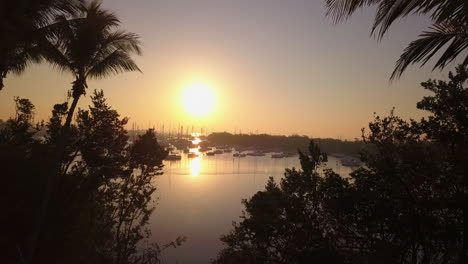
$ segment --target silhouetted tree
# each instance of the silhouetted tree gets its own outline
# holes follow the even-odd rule
[[[72,102],[67,111],[66,118],[61,130],[55,132],[61,135],[56,141],[56,147],[52,164],[46,173],[49,175],[41,205],[35,234],[31,238],[31,246],[33,251],[41,229],[46,213],[50,197],[59,179],[59,169],[70,135],[70,127],[77,104],[81,96],[85,94],[88,78],[103,78],[111,75],[129,71],[139,71],[138,67],[131,57],[132,53],[141,54],[140,45],[137,35],[119,30],[120,21],[114,14],[102,9],[99,1],[93,1],[80,6],[75,16],[69,17],[64,14],[58,16],[54,25],[59,28],[51,31],[50,35],[40,44],[43,57],[59,70],[72,73],[75,78],[71,92]]]
[[[447,162],[453,165],[454,172],[451,181],[457,181],[459,184],[458,188],[460,199],[457,200],[459,208],[463,208],[464,214],[463,220],[464,222],[464,244],[462,254],[464,263],[468,262],[468,87],[465,86],[468,79],[468,71],[466,66],[458,66],[455,73],[449,72],[449,81],[430,80],[421,84],[427,90],[433,93],[433,95],[424,97],[417,105],[419,109],[429,111],[431,115],[421,121],[421,125],[427,136],[431,141],[439,145],[446,157]]]
[[[240,223],[234,223],[233,231],[221,239],[227,246],[213,263],[312,263],[316,262],[333,263],[343,263],[344,255],[338,250],[335,226],[327,218],[327,209],[324,205],[328,203],[346,202],[343,198],[343,189],[349,188],[349,183],[330,170],[325,170],[323,177],[319,174],[319,169],[327,160],[326,155],[311,141],[308,153],[300,153],[302,170],[286,169],[285,176],[278,185],[271,177],[264,191],[257,192],[250,200],[244,200],[245,210]]]
[[[154,208],[155,177],[162,174],[162,161],[167,154],[157,141],[154,131],[149,130],[130,145],[125,127],[127,118],[120,118],[119,114],[107,105],[103,92],[96,92],[91,96],[92,104],[88,110],[79,110],[75,124],[70,128],[71,138],[65,152],[65,156],[60,165],[60,180],[52,193],[48,212],[32,263],[159,263],[161,251],[169,247],[176,247],[185,241],[183,237],[163,246],[151,242],[150,233],[147,228],[148,220]],[[15,99],[17,103],[17,115],[0,126],[0,155],[2,162],[3,180],[9,188],[1,195],[7,219],[2,219],[1,226],[0,245],[2,249],[0,262],[28,261],[23,258],[27,240],[33,230],[34,217],[45,185],[45,176],[38,173],[42,166],[48,166],[52,158],[47,153],[52,152],[66,118],[66,104],[59,104],[54,107],[52,117],[46,125],[45,140],[38,141],[34,139],[35,134],[43,133],[32,125],[32,114],[33,106],[27,99]],[[18,132],[13,130],[20,126],[25,126]]]
[[[372,33],[376,33],[379,39],[385,35],[391,25],[397,20],[412,14],[426,14],[430,16],[434,23],[432,27],[427,31],[423,32],[418,39],[410,43],[397,62],[392,78],[399,77],[410,64],[418,63],[424,65],[437,54],[444,49],[433,68],[445,68],[447,64],[451,62],[458,57],[464,60],[464,64],[468,64],[468,58],[465,53],[468,49],[468,3],[464,0],[404,0],[400,1],[388,0],[325,0],[329,9],[327,14],[332,16],[337,22],[350,17],[354,12],[363,7],[368,6],[377,6]]]
[[[466,263],[466,204],[467,199],[466,168],[468,161],[467,148],[468,90],[463,86],[468,75],[465,67],[459,67],[456,74],[449,74],[450,81],[429,81],[422,84],[424,88],[434,93],[418,103],[418,108],[429,111],[430,115],[418,122],[413,120],[407,122],[391,113],[389,117],[382,118],[378,116],[370,123],[368,132],[363,130],[363,139],[366,145],[360,156],[365,165],[354,171],[347,177],[342,177],[328,169],[321,174],[318,169],[327,159],[315,144],[311,143],[308,154],[300,154],[302,170],[287,169],[278,186],[271,178],[265,189],[244,202],[245,210],[240,223],[235,223],[232,232],[221,239],[226,245],[214,263],[396,263],[420,264]]]
[[[37,62],[41,61],[41,49],[37,43],[46,36],[50,30],[46,28],[51,24],[53,16],[63,13],[73,13],[76,9],[81,0],[18,0],[12,1],[4,0],[0,2],[0,33],[2,40],[0,43],[0,91],[4,86],[3,81],[9,73],[21,74],[31,62]]]

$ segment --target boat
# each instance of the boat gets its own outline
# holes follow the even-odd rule
[[[293,157],[297,155],[297,153],[293,152],[285,152],[283,153],[284,157],[288,158],[286,157]]]
[[[211,151],[205,153],[207,154],[205,155],[210,156],[214,156],[215,154],[215,152]]]
[[[240,153],[237,153],[233,154],[233,157],[246,157],[246,154]]]
[[[214,154],[222,154],[225,152],[221,149],[216,149],[214,152]]]
[[[347,156],[341,159],[341,163],[343,166],[352,167],[358,167],[362,164],[361,163],[359,159]]]
[[[247,155],[252,156],[265,156],[265,154],[264,153],[260,151],[256,151],[256,152],[247,153]]]
[[[224,149],[224,151],[222,152],[227,153],[232,153],[232,150],[230,149]]]
[[[280,159],[285,157],[286,156],[282,153],[274,153],[276,154],[272,154],[271,157],[271,158],[276,159]]]

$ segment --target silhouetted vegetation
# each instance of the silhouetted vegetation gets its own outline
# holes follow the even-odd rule
[[[286,169],[284,177],[278,184],[271,178],[264,190],[257,193],[251,198],[243,201],[245,209],[240,223],[235,223],[232,231],[221,239],[226,246],[213,263],[466,263],[466,210],[468,146],[468,89],[463,86],[468,77],[466,68],[459,67],[456,74],[450,73],[448,82],[430,80],[422,84],[424,88],[434,93],[418,103],[418,108],[429,111],[431,116],[418,122],[413,120],[407,122],[394,115],[382,118],[378,116],[369,125],[369,132],[363,132],[363,139],[370,147],[361,153],[365,166],[356,170],[348,177],[342,177],[328,168],[320,175],[319,168],[326,166],[327,157],[315,143],[311,142],[307,153],[299,153],[302,170]]]
[[[167,247],[180,245],[184,239],[180,238],[170,244],[162,246],[149,242],[148,220],[154,208],[153,194],[156,189],[153,183],[155,177],[162,174],[162,161],[167,154],[158,143],[153,130],[149,130],[130,145],[124,126],[127,122],[127,118],[120,118],[119,114],[108,106],[102,92],[93,92],[91,105],[88,110],[79,110],[76,120],[76,125],[71,125],[70,134],[71,139],[67,145],[64,158],[60,165],[60,175],[53,190],[44,224],[33,259],[35,263],[158,263],[161,250]],[[35,127],[32,122],[34,106],[29,100],[16,98],[17,116],[3,123],[0,128],[0,157],[2,161],[2,180],[7,188],[2,192],[1,199],[4,210],[1,225],[0,245],[2,252],[0,259],[2,263],[16,263],[26,261],[29,239],[32,234],[45,187],[48,168],[53,160],[53,153],[66,118],[67,104],[55,105],[50,121]],[[47,133],[37,137],[45,128]]]
[[[438,60],[435,64],[434,69],[438,68],[443,69],[457,58],[461,59],[465,65],[468,63],[468,56],[465,54],[468,49],[468,5],[466,0],[406,0],[402,1],[382,0],[376,0],[372,1],[364,0],[325,0],[329,9],[327,14],[332,16],[336,22],[346,19],[358,10],[366,6],[376,6],[377,9],[372,29],[372,33],[376,35],[380,40],[387,33],[391,25],[399,19],[415,14],[418,15],[428,15],[434,23],[428,30],[421,33],[418,39],[410,43],[404,51],[397,62],[392,78],[399,77],[406,69],[409,65],[414,64],[424,65],[434,57],[438,56]]]
[[[11,73],[18,74],[23,73],[29,64],[41,62],[43,58],[42,55],[44,49],[40,47],[39,43],[53,31],[58,28],[53,26],[54,22],[53,20],[54,16],[61,14],[73,15],[83,0],[25,0],[5,1],[0,1],[0,33],[2,40],[0,43],[0,91],[4,86],[3,80]]]
[[[210,134],[207,138],[210,143],[217,145],[223,145],[238,146],[246,148],[251,147],[274,151],[295,152],[299,149],[306,149],[310,141],[310,137],[297,135],[287,136],[280,136],[264,134],[232,134],[225,132],[223,133],[216,133]],[[318,138],[314,140],[320,147],[328,153],[340,153],[354,156],[358,156],[364,144],[362,141],[349,141],[325,138],[325,139]]]
[[[405,121],[392,113],[387,117],[376,116],[362,136],[362,140],[312,139],[306,136],[286,136],[216,133],[207,136],[210,144],[271,151],[294,152],[298,149],[308,149],[299,153],[301,169],[286,169],[284,176],[278,183],[271,177],[264,189],[243,202],[245,209],[241,221],[233,224],[233,230],[220,238],[226,246],[212,263],[390,263],[435,264],[468,263],[468,88],[464,87],[468,77],[466,52],[468,48],[468,5],[466,0],[391,1],[327,0],[328,12],[337,22],[348,17],[363,6],[378,6],[372,31],[380,40],[397,19],[413,14],[428,14],[435,24],[407,47],[398,61],[392,77],[399,77],[411,63],[425,64],[432,58],[439,56],[434,67],[442,69],[459,57],[464,61],[446,81],[429,80],[421,85],[434,95],[424,97],[416,106],[430,113],[427,119]],[[78,102],[86,93],[89,79],[100,79],[125,72],[141,71],[131,56],[141,54],[139,36],[122,30],[120,21],[116,15],[102,8],[99,1],[71,0],[17,0],[0,2],[0,91],[4,86],[4,80],[9,74],[22,74],[30,64],[45,61],[57,70],[71,74],[73,79],[67,102],[55,105],[48,121],[34,122],[35,105],[26,98],[15,97],[16,115],[5,121],[0,120],[0,166],[3,188],[0,194],[0,204],[3,209],[0,219],[0,263],[88,263],[137,264],[161,263],[161,251],[181,245],[186,238],[180,237],[165,245],[154,243],[148,227],[148,221],[155,207],[155,178],[162,174],[162,162],[168,153],[160,146],[154,130],[149,130],[130,141],[125,126],[128,122],[107,104],[102,90],[93,92],[89,109],[77,109]],[[365,165],[345,177],[326,167],[327,153],[360,156]],[[185,150],[192,142],[179,136],[167,142]]]

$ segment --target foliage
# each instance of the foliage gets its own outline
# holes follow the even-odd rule
[[[149,218],[154,208],[155,177],[162,174],[162,161],[167,154],[157,141],[154,131],[150,129],[129,146],[127,133],[123,126],[128,122],[108,105],[102,92],[95,92],[91,98],[92,104],[88,110],[79,110],[76,123],[70,131],[72,140],[66,150],[66,156],[61,164],[60,177],[49,205],[47,217],[33,263],[159,263],[161,251],[169,247],[178,247],[185,239],[181,237],[169,244],[162,246],[150,242],[150,233],[147,227]],[[33,140],[33,135],[38,132],[26,118],[31,118],[32,103],[25,99],[15,99],[18,105],[16,118],[8,120],[0,129],[0,154],[2,158],[3,180],[9,188],[8,192],[2,193],[2,200],[8,205],[4,207],[9,218],[2,222],[3,231],[0,240],[4,253],[0,259],[3,262],[19,261],[24,253],[25,243],[31,231],[31,225],[37,212],[37,206],[42,196],[45,176],[39,172],[51,162],[47,152],[52,151],[63,124],[67,104],[55,105],[52,117],[47,126],[46,141]],[[24,130],[24,137],[30,139],[17,142],[5,136],[20,122],[26,122],[28,129]]]
[[[55,140],[55,147],[49,167],[45,173],[47,175],[46,184],[35,227],[29,242],[31,248],[28,252],[27,258],[31,259],[37,246],[38,236],[42,231],[51,198],[60,178],[60,166],[62,162],[67,161],[66,153],[72,140],[70,126],[80,97],[85,94],[88,78],[102,78],[123,72],[140,70],[131,57],[132,53],[141,54],[138,37],[134,34],[119,30],[120,20],[112,13],[103,9],[98,1],[91,1],[78,6],[76,12],[70,15],[63,13],[58,15],[54,24],[48,26],[42,40],[38,42],[41,52],[41,56],[58,69],[72,73],[75,78],[71,90],[72,102],[70,106],[63,104],[54,108],[54,120],[48,128],[58,127],[56,122],[61,118],[63,108],[67,108],[65,121],[60,130],[52,130],[52,136],[58,136]]]
[[[3,87],[3,79],[10,73],[21,74],[30,63],[41,62],[41,50],[37,43],[46,35],[47,29],[55,15],[62,13],[70,14],[75,12],[80,0],[24,0],[6,1],[0,2],[0,34],[2,38],[0,45],[0,91]]]
[[[419,35],[418,39],[410,43],[397,62],[392,78],[399,77],[406,69],[409,65],[417,63],[424,65],[432,58],[441,52],[440,56],[435,64],[434,68],[444,68],[458,57],[464,60],[464,64],[468,64],[468,57],[465,55],[468,48],[468,6],[465,0],[404,0],[400,1],[388,0],[326,0],[326,4],[329,9],[327,14],[332,16],[337,22],[349,17],[359,9],[365,6],[377,6],[372,33],[376,33],[380,40],[388,31],[391,25],[397,20],[412,14],[426,14],[430,16],[434,24],[426,31]]]
[[[240,223],[234,223],[232,232],[220,238],[226,245],[213,263],[426,263],[466,263],[466,185],[467,143],[468,92],[463,86],[467,78],[467,70],[463,67],[459,67],[456,74],[449,73],[450,82],[429,80],[421,85],[435,94],[418,102],[418,108],[430,111],[430,116],[419,121],[406,121],[394,115],[392,111],[388,117],[377,117],[370,123],[368,132],[363,131],[363,139],[367,147],[360,153],[365,166],[355,170],[347,177],[343,177],[326,168],[322,174],[318,168],[325,165],[326,157],[315,143],[311,142],[308,154],[300,154],[302,170],[287,169],[279,185],[271,178],[264,189],[242,203],[246,206]]]

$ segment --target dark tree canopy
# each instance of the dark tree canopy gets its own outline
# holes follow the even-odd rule
[[[2,40],[0,43],[0,90],[4,87],[3,80],[9,73],[19,74],[23,73],[29,64],[40,62],[42,58],[41,55],[43,50],[37,45],[49,32],[48,28],[53,22],[54,17],[59,14],[73,14],[77,9],[82,1],[80,0],[17,0],[13,1],[3,0],[0,3],[0,33]]]
[[[365,166],[354,171],[346,178],[326,168],[326,156],[314,142],[310,143],[308,154],[300,153],[301,169],[286,169],[284,176],[279,183],[271,178],[264,189],[243,202],[245,210],[239,223],[234,223],[232,231],[221,238],[226,246],[212,263],[394,263],[423,264],[466,263],[466,195],[467,191],[466,170],[468,162],[467,147],[468,89],[464,87],[468,71],[463,67],[458,67],[456,73],[450,73],[448,81],[430,81],[423,83],[423,87],[434,93],[418,103],[418,108],[429,111],[429,116],[419,121],[406,121],[392,114],[387,117],[376,117],[369,125],[368,131],[363,131],[363,139],[366,145],[360,156]]]
[[[91,96],[92,104],[87,110],[79,110],[75,125],[71,127],[71,140],[66,149],[64,158],[60,165],[60,177],[49,204],[47,216],[32,263],[159,263],[161,251],[168,247],[176,247],[183,242],[185,238],[179,238],[169,244],[161,246],[151,243],[147,224],[154,207],[155,190],[154,178],[162,174],[162,161],[168,153],[159,145],[154,130],[149,130],[137,138],[133,144],[129,144],[127,133],[123,126],[128,122],[108,105],[102,92],[96,92]],[[1,218],[0,253],[0,263],[16,263],[22,261],[35,218],[45,185],[44,167],[50,166],[51,156],[63,125],[67,109],[67,104],[59,104],[54,107],[50,122],[38,127],[34,126],[32,121],[34,105],[28,100],[16,98],[17,116],[1,124],[0,131],[0,154],[2,169],[2,180],[7,187],[1,194],[3,214],[9,218]]]

